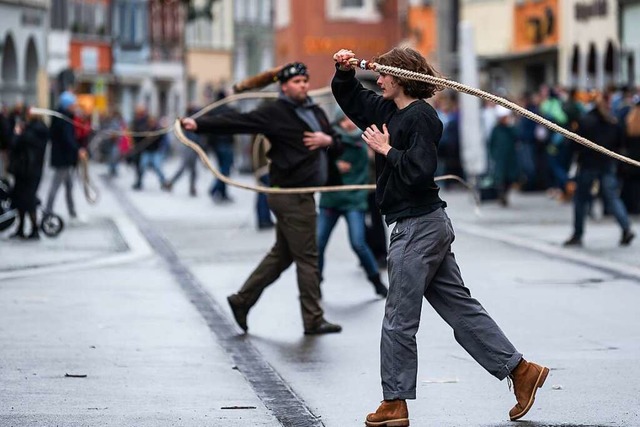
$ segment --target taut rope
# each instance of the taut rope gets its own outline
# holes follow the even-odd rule
[[[179,119],[176,119],[174,126],[174,132],[180,142],[194,150],[205,165],[217,178],[226,184],[252,191],[270,194],[296,194],[314,192],[348,191],[359,190],[373,190],[377,187],[373,184],[355,185],[323,186],[284,188],[267,187],[260,185],[252,185],[241,183],[227,177],[221,173],[212,165],[205,151],[198,145],[185,136]],[[459,182],[475,194],[475,190],[460,177],[453,175],[444,175],[435,178],[435,181],[450,180],[455,180]]]
[[[475,88],[453,81],[425,74],[415,72],[395,67],[383,65],[373,62],[353,58],[349,62],[354,65],[366,70],[372,70],[379,73],[383,73],[398,77],[430,83],[442,87],[447,87],[457,91],[478,97],[482,99],[487,100],[512,110],[526,118],[544,126],[572,140],[598,152],[618,160],[640,168],[640,161],[635,160],[612,151],[566,129],[508,100]]]

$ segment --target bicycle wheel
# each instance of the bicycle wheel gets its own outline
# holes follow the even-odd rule
[[[55,214],[51,213],[44,213],[40,226],[41,229],[44,234],[50,237],[55,237],[62,231],[64,227],[64,223],[61,217]]]

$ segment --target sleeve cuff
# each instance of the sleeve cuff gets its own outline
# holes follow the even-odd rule
[[[401,152],[395,148],[391,147],[391,148],[387,154],[387,161],[391,163],[393,167],[395,167],[399,164],[401,157]]]
[[[336,63],[335,66],[336,72],[334,77],[338,80],[347,80],[351,79],[355,77],[355,69],[351,69],[346,71],[342,70],[339,68],[339,64]]]

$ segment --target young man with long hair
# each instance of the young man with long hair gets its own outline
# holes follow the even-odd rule
[[[517,403],[509,412],[510,420],[516,420],[525,415],[533,403],[536,391],[545,381],[550,369],[525,361],[490,316],[464,285],[451,245],[455,237],[451,222],[445,211],[446,203],[438,196],[439,190],[434,179],[437,163],[437,149],[443,127],[435,110],[424,100],[433,96],[438,88],[432,84],[381,74],[377,80],[381,95],[364,88],[355,77],[355,71],[349,61],[355,53],[342,49],[335,54],[336,72],[332,82],[333,93],[342,110],[364,131],[363,139],[376,152],[377,202],[388,225],[395,224],[390,240],[388,265],[389,285],[381,336],[381,375],[384,400],[377,410],[366,417],[366,426],[410,426],[406,399],[416,399],[417,355],[416,335],[419,326],[422,303],[424,297],[453,329],[456,340],[486,370],[500,380],[510,377],[513,382]],[[435,69],[415,50],[408,48],[395,48],[375,59],[377,63],[435,76]]]

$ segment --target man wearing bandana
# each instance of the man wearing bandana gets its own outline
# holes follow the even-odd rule
[[[277,101],[265,104],[247,113],[231,112],[219,115],[202,117],[195,120],[190,118],[182,119],[184,129],[201,133],[230,134],[264,134],[272,144],[267,155],[271,161],[269,173],[270,185],[274,187],[291,188],[340,184],[340,175],[334,162],[341,152],[340,139],[331,126],[324,112],[308,97],[309,79],[307,68],[302,62],[286,64],[276,75],[280,85],[280,93]],[[317,243],[316,238],[316,207],[313,193],[299,194],[268,194],[268,202],[277,219],[275,244],[249,277],[238,292],[227,298],[236,321],[243,331],[248,331],[247,315],[264,290],[278,278],[293,262],[296,266],[304,333],[310,335],[341,332],[341,326],[329,322],[325,319],[319,302],[320,298]]]

